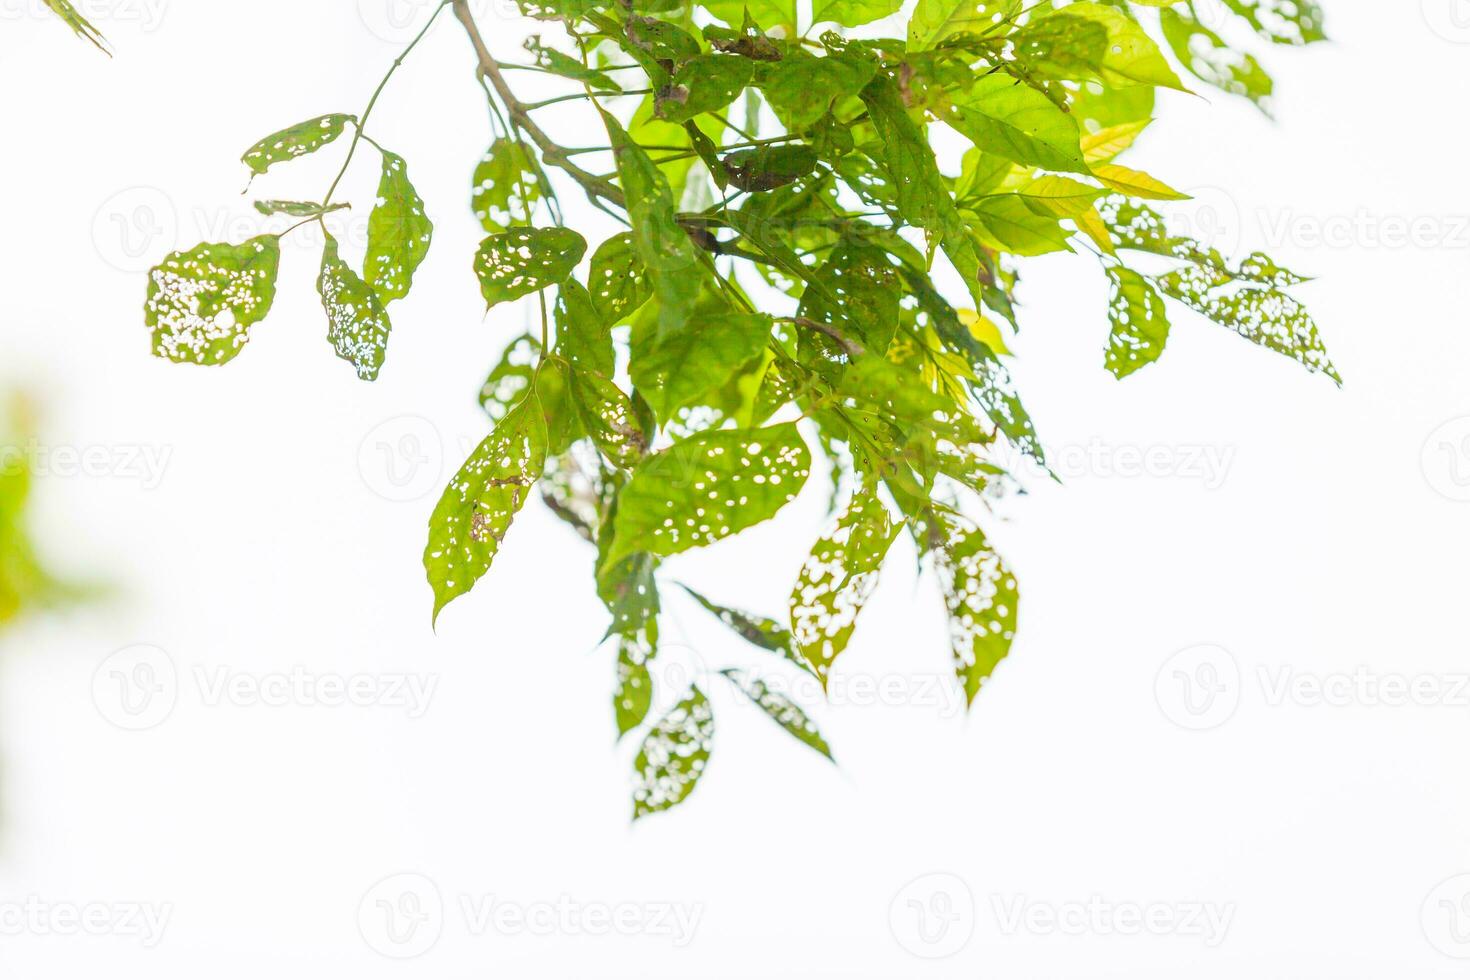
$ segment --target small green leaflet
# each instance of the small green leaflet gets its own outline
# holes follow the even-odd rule
[[[748,642],[766,651],[775,653],[809,673],[811,669],[809,665],[796,651],[791,632],[774,620],[714,603],[689,587],[684,586],[685,591],[707,611]]]
[[[1118,266],[1107,269],[1112,288],[1109,306],[1111,328],[1105,360],[1107,369],[1121,379],[1154,362],[1162,354],[1168,338],[1169,325],[1162,298],[1144,276],[1127,267]]]
[[[788,696],[771,688],[766,681],[749,676],[745,671],[733,668],[722,671],[723,675],[753,703],[790,735],[819,753],[830,761],[835,761],[829,746],[805,711]]]
[[[858,616],[877,585],[880,567],[897,534],[887,511],[871,488],[859,489],[843,514],[839,516],[834,529],[817,542],[800,572],[789,603],[794,638],[799,651],[825,687],[834,661],[848,645]]]
[[[256,176],[265,174],[274,164],[291,160],[316,151],[340,137],[348,124],[356,124],[356,117],[348,114],[330,114],[299,123],[265,138],[246,151],[242,160]]]
[[[585,254],[587,243],[577,232],[564,228],[532,228],[513,230],[485,238],[475,258],[475,271],[488,307],[525,296],[565,281]]]
[[[712,431],[696,434],[650,457],[641,463],[621,493],[615,522],[616,534],[610,558],[614,561],[640,551],[667,556],[715,542],[768,519],[798,495],[810,473],[810,454],[794,422],[760,429]]]
[[[362,380],[372,381],[376,379],[386,356],[386,350],[391,324],[379,296],[340,258],[337,241],[327,233],[318,285],[318,291],[329,322],[328,338],[338,356],[352,364]]]
[[[653,694],[653,680],[648,666],[656,654],[656,638],[649,635],[655,630],[641,630],[635,633],[619,637],[617,646],[616,677],[617,682],[613,698],[615,718],[620,738],[641,725],[651,709]]]
[[[677,333],[687,323],[699,295],[701,278],[695,274],[698,260],[693,246],[684,230],[678,225],[673,198],[667,179],[638,145],[631,140],[616,119],[604,111],[602,115],[608,132],[623,190],[627,200],[634,245],[644,267],[651,276],[658,303],[659,334]]]
[[[712,708],[704,693],[696,686],[691,686],[685,698],[658,722],[644,740],[634,764],[634,820],[669,809],[683,802],[693,791],[707,766],[715,732],[715,723]]]
[[[151,271],[144,320],[152,332],[154,353],[175,362],[217,365],[235,358],[249,338],[249,328],[268,314],[274,299],[280,256],[279,238],[265,234],[239,245],[202,244],[187,252],[173,252]]]
[[[473,179],[472,207],[485,232],[494,234],[529,225],[542,195],[535,163],[529,150],[522,142],[501,137],[495,141],[474,172]]]
[[[546,465],[547,437],[544,422],[534,397],[528,397],[506,416],[472,454],[451,481],[431,516],[424,565],[435,596],[434,620],[450,601],[469,591],[490,566],[517,512],[524,504]]]
[[[365,277],[385,305],[409,294],[415,272],[428,253],[434,226],[425,213],[424,203],[409,180],[405,160],[385,150],[382,155],[382,169],[376,204],[369,218],[367,250],[364,263]]]
[[[950,526],[947,540],[937,553],[937,566],[950,622],[951,641],[956,672],[970,705],[999,662],[1008,655],[1016,630],[1019,595],[1015,578],[978,529],[967,532]]]
[[[282,214],[294,217],[312,217],[345,209],[351,205],[341,203],[325,207],[319,203],[278,200],[261,200],[254,203],[256,210],[267,216]]]

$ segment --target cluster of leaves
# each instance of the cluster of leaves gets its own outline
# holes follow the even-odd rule
[[[491,55],[464,0],[446,0],[471,40],[498,133],[475,172],[471,203],[487,234],[472,264],[488,309],[529,299],[541,305],[541,328],[510,340],[480,393],[494,430],[454,476],[432,515],[424,558],[436,615],[487,574],[518,511],[536,495],[595,549],[594,583],[609,612],[617,666],[614,711],[620,736],[643,733],[635,764],[635,815],[660,812],[686,799],[706,768],[715,720],[704,684],[723,679],[797,739],[831,758],[804,708],[748,669],[726,669],[673,692],[653,691],[667,559],[770,520],[800,493],[814,467],[834,473],[832,521],[795,574],[788,611],[780,621],[681,592],[778,664],[827,684],[896,541],[906,533],[935,572],[949,614],[955,675],[971,703],[1009,650],[1018,625],[1018,582],[970,514],[1012,484],[1000,462],[1012,448],[1044,464],[1040,444],[1003,363],[1005,332],[1017,329],[1018,262],[1065,250],[1092,254],[1112,286],[1104,366],[1121,378],[1159,359],[1170,333],[1167,299],[1336,380],[1313,322],[1286,290],[1303,280],[1258,253],[1236,264],[1204,244],[1172,234],[1149,202],[1183,197],[1160,179],[1116,162],[1151,122],[1158,89],[1186,90],[1165,50],[1197,78],[1264,105],[1272,84],[1253,57],[1230,47],[1188,1],[917,0],[901,38],[864,26],[900,12],[890,0],[520,0],[549,30],[526,43],[528,64],[502,64]],[[280,234],[236,245],[208,244],[168,257],[153,271],[146,311],[156,353],[178,361],[216,365],[235,357],[273,300]],[[332,347],[368,380],[381,370],[389,334],[388,304],[407,293],[433,233],[401,158],[380,148],[382,177],[360,276],[328,237],[319,281]],[[243,157],[256,175],[352,134],[351,162],[372,106],[361,116],[329,114],[268,136]],[[1310,0],[1223,0],[1237,27],[1282,44],[1319,40],[1321,14]],[[594,245],[564,221],[560,195],[573,188],[627,228]],[[580,103],[579,132],[605,132],[595,146],[566,146],[546,131],[542,108]],[[260,211],[323,224],[334,206],[331,189],[317,201],[259,201]],[[524,104],[507,79],[525,71],[562,82],[565,95]],[[938,129],[964,138],[953,158],[935,152]]]

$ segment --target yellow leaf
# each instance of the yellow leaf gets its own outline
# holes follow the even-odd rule
[[[968,328],[972,336],[990,348],[995,354],[1009,356],[1013,353],[1008,348],[999,326],[982,314],[970,309],[957,309],[957,313],[961,322]]]
[[[1101,164],[1093,167],[1094,176],[1106,186],[1134,197],[1155,200],[1187,200],[1190,196],[1175,190],[1149,174],[1112,164]]]
[[[1115,249],[1111,237],[1099,213],[1094,206],[1087,212],[1073,219],[1079,230],[1094,242],[1101,249],[1108,254],[1115,254]]]
[[[1131,146],[1152,120],[1144,119],[1105,128],[1095,133],[1084,135],[1081,140],[1081,149],[1085,160],[1089,165],[1106,163],[1116,157]]]

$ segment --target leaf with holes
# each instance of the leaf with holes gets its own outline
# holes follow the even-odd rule
[[[515,229],[489,237],[482,242],[475,260],[475,269],[488,307],[525,296],[566,281],[585,253],[588,244],[578,232],[563,228]]]
[[[630,372],[634,383],[661,420],[672,419],[679,409],[699,403],[704,396],[722,387],[761,355],[771,335],[771,318],[757,314],[729,313],[698,318],[697,326],[661,338],[640,336],[635,331]]]
[[[264,138],[244,153],[242,160],[256,176],[265,174],[274,164],[291,160],[312,153],[340,137],[348,124],[356,124],[356,117],[348,114],[329,114],[302,122]]]
[[[606,239],[593,254],[589,276],[589,290],[593,304],[605,325],[611,325],[623,319],[643,305],[652,294],[652,287],[646,270],[635,248],[631,234],[622,233]]]
[[[764,650],[777,654],[810,674],[812,668],[796,651],[791,632],[775,620],[717,604],[694,590],[684,586],[685,591],[703,608],[748,642]]]
[[[652,707],[653,691],[653,679],[648,666],[656,654],[657,637],[654,628],[619,637],[617,646],[616,681],[613,703],[619,738],[642,725]]]
[[[395,154],[384,151],[376,204],[369,218],[367,250],[364,264],[365,278],[385,304],[407,296],[411,288],[414,273],[427,255],[433,234],[433,224],[426,216],[423,202],[409,179],[405,161]]]
[[[643,742],[634,764],[635,781],[633,795],[635,820],[669,809],[685,801],[695,789],[707,766],[715,732],[715,722],[711,706],[706,696],[697,686],[691,686],[687,695],[655,725]]]
[[[327,233],[318,283],[318,292],[328,318],[328,338],[338,356],[352,364],[361,379],[371,381],[376,379],[386,356],[386,349],[391,326],[388,315],[377,293],[364,282],[340,257],[336,240]]]
[[[736,669],[728,669],[722,672],[745,696],[790,735],[819,753],[830,761],[834,761],[830,747],[804,710],[787,695],[771,688],[766,681],[749,676],[746,672]]]
[[[713,543],[772,517],[800,492],[810,472],[810,453],[793,422],[761,429],[712,431],[696,434],[644,460],[619,496],[611,561],[642,551],[666,556]]]
[[[733,55],[715,54],[702,54],[682,64],[669,83],[657,92],[656,109],[658,117],[673,122],[685,122],[703,113],[718,111],[728,106],[751,81],[754,66],[750,60]]]
[[[151,271],[144,320],[152,332],[154,354],[176,362],[218,365],[233,359],[248,341],[250,328],[268,314],[275,296],[280,254],[279,238],[265,234],[239,245],[202,244],[189,251],[172,253]]]
[[[789,602],[793,634],[798,650],[826,688],[834,660],[844,651],[852,635],[857,618],[876,587],[881,566],[897,534],[888,512],[870,487],[857,492],[830,532],[818,541],[803,566]]]
[[[1163,353],[1170,327],[1162,298],[1144,276],[1129,268],[1119,266],[1108,269],[1112,290],[1109,305],[1111,328],[1106,356],[1106,368],[1121,379],[1154,362]]]
[[[530,225],[536,207],[542,197],[536,165],[531,152],[525,144],[511,139],[501,138],[496,140],[476,168],[473,177],[472,207],[486,233],[497,234],[518,227]]]
[[[979,530],[966,531],[950,525],[944,543],[938,551],[936,562],[950,623],[951,642],[957,676],[970,705],[998,664],[1009,654],[1016,628],[1019,598],[1016,579]]]
[[[434,620],[449,602],[469,591],[490,567],[515,516],[528,498],[547,461],[547,437],[545,424],[533,397],[527,397],[498,424],[495,429],[475,450],[451,480],[430,518],[428,540],[423,561],[434,595]]]

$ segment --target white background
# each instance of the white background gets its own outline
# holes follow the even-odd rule
[[[0,925],[4,977],[679,977],[1462,977],[1470,950],[1469,884],[1447,880],[1470,870],[1466,590],[1470,582],[1470,289],[1463,107],[1470,102],[1470,4],[1328,2],[1330,45],[1265,53],[1279,84],[1278,123],[1223,95],[1169,96],[1132,162],[1197,195],[1195,223],[1245,252],[1261,246],[1317,280],[1302,289],[1348,385],[1342,390],[1181,311],[1163,361],[1121,385],[1102,370],[1106,281],[1082,255],[1027,262],[1015,375],[1066,480],[1005,504],[991,527],[1025,589],[1019,641],[967,719],[930,682],[948,671],[942,606],[901,550],[842,663],[843,703],[814,711],[843,765],[833,768],[715,687],[719,732],[709,774],[687,807],[632,828],[626,791],[633,745],[613,746],[611,665],[585,547],[537,505],[526,508],[492,574],[432,630],[420,559],[426,519],[442,479],[488,428],[473,396],[524,311],[484,315],[468,262],[480,234],[467,206],[469,175],[490,134],[465,38],[446,20],[400,73],[370,129],[407,159],[439,231],[412,298],[400,305],[383,380],[367,386],[331,354],[314,288],[317,252],[288,245],[276,308],[234,364],[206,371],[152,359],[142,322],[143,270],[171,248],[253,232],[240,151],[268,131],[326,111],[358,112],[399,45],[375,2],[110,0],[87,7],[118,53],[108,61],[22,0],[0,0],[0,126],[6,134],[0,292],[4,379],[40,396],[46,446],[102,449],[105,473],[54,472],[38,484],[38,528],[58,565],[115,586],[116,598],[70,618],[40,619],[0,639],[5,824],[0,842],[0,909],[143,905],[171,916],[152,948],[116,918],[91,937]],[[823,512],[815,491],[769,526],[667,566],[717,599],[778,614]],[[299,669],[314,676],[436,683],[422,718],[399,706],[215,700],[201,678],[267,679]],[[639,935],[599,935],[559,920],[550,935],[480,924],[463,910],[488,900],[535,914],[539,902],[642,917]],[[671,663],[761,663],[687,601],[668,596]],[[114,672],[138,665],[134,644],[151,644],[172,712],[144,731],[125,730]],[[1334,702],[1278,692],[1279,680],[1332,681],[1359,672],[1420,683],[1419,705],[1352,688]],[[316,197],[338,157],[330,152],[257,181],[259,196]],[[416,889],[427,917],[405,947],[391,943],[378,899],[394,902]],[[1157,936],[1095,916],[1046,927],[1078,906],[1161,916]],[[483,11],[495,49],[513,55],[527,23]],[[684,946],[650,917],[662,906],[700,917]],[[1204,715],[1183,701],[1182,677],[1218,682]],[[1196,907],[1230,917],[1223,938],[1190,927]],[[368,156],[347,189],[368,204],[377,172]],[[1119,474],[1132,453],[1154,449],[1154,475]],[[153,477],[125,461],[142,448],[168,457]],[[1229,467],[1210,475],[1193,462],[1207,451]]]

